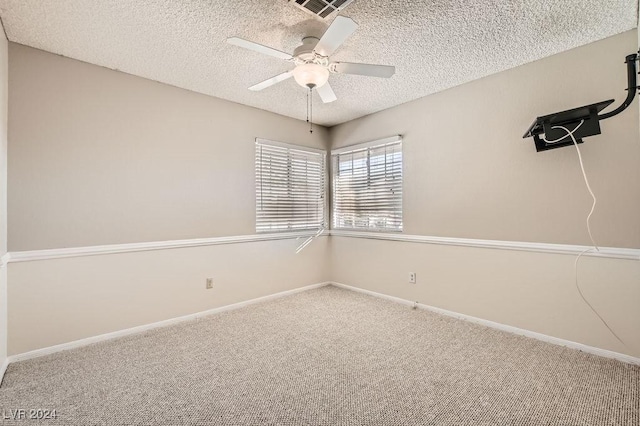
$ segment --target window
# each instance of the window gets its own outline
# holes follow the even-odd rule
[[[354,229],[402,231],[402,139],[398,136],[332,151],[333,169],[333,227],[337,229],[343,228]]]
[[[317,229],[325,225],[325,159],[326,155],[324,151],[260,139],[256,139],[256,232],[273,232]]]

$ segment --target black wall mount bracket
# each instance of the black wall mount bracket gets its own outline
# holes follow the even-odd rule
[[[582,143],[585,137],[601,134],[600,121],[614,116],[620,113],[630,106],[639,88],[637,84],[637,68],[638,54],[634,53],[626,56],[625,62],[627,66],[628,91],[627,96],[623,103],[615,109],[607,113],[601,114],[601,111],[613,103],[613,99],[587,105],[572,109],[543,116],[537,117],[522,138],[533,137],[537,152],[573,145],[573,141],[564,129],[554,129],[553,126],[562,126],[571,131],[577,128],[574,134],[577,143]],[[580,125],[583,120],[584,124]]]

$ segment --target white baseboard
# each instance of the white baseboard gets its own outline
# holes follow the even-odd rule
[[[218,313],[232,310],[314,289],[328,285],[333,285],[340,288],[373,296],[409,306],[414,306],[415,302],[376,292],[335,282],[323,282],[266,296],[179,317],[91,337],[27,352],[10,356],[6,359],[0,367],[0,385],[9,363],[31,359],[104,341],[139,333],[156,328],[165,327]],[[640,358],[582,344],[503,324],[419,303],[416,307],[437,313],[489,327],[553,344],[583,351],[583,352],[618,360],[629,364],[640,365]]]
[[[100,342],[143,332],[149,330],[173,325],[218,313],[237,309],[251,305],[291,295],[332,284],[329,282],[324,282],[277,293],[233,304],[170,319],[103,334],[61,344],[43,348],[19,354],[9,356],[5,363],[4,369],[10,363],[31,359]]]
[[[418,308],[485,326],[515,334],[539,340],[545,342],[578,350],[595,355],[607,358],[615,359],[629,364],[640,365],[640,359],[629,355],[594,347],[571,341],[499,323],[463,314],[431,306],[368,290],[340,283],[332,282],[331,285],[348,290],[361,293],[388,300],[405,305],[410,306],[416,305]]]
[[[7,358],[6,358],[0,367],[0,387],[2,384],[2,380],[3,382],[4,375],[8,367],[9,363],[9,359]]]

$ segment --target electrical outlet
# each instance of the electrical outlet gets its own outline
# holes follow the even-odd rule
[[[206,281],[206,289],[212,289],[213,287],[213,279],[211,278],[207,278]]]
[[[409,283],[411,284],[415,284],[416,282],[416,273],[414,272],[410,272],[409,275]]]

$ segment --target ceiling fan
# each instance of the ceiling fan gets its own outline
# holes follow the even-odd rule
[[[306,37],[302,39],[302,43],[291,55],[281,51],[253,42],[236,37],[227,38],[227,42],[234,45],[292,62],[296,65],[294,69],[283,73],[249,87],[250,90],[259,91],[285,80],[293,76],[297,83],[311,90],[315,88],[321,99],[325,103],[334,102],[337,98],[327,81],[331,73],[348,74],[388,78],[394,74],[395,70],[394,66],[342,62],[331,62],[330,57],[357,28],[357,24],[352,19],[338,15],[333,22],[325,32],[320,39],[313,37]]]

